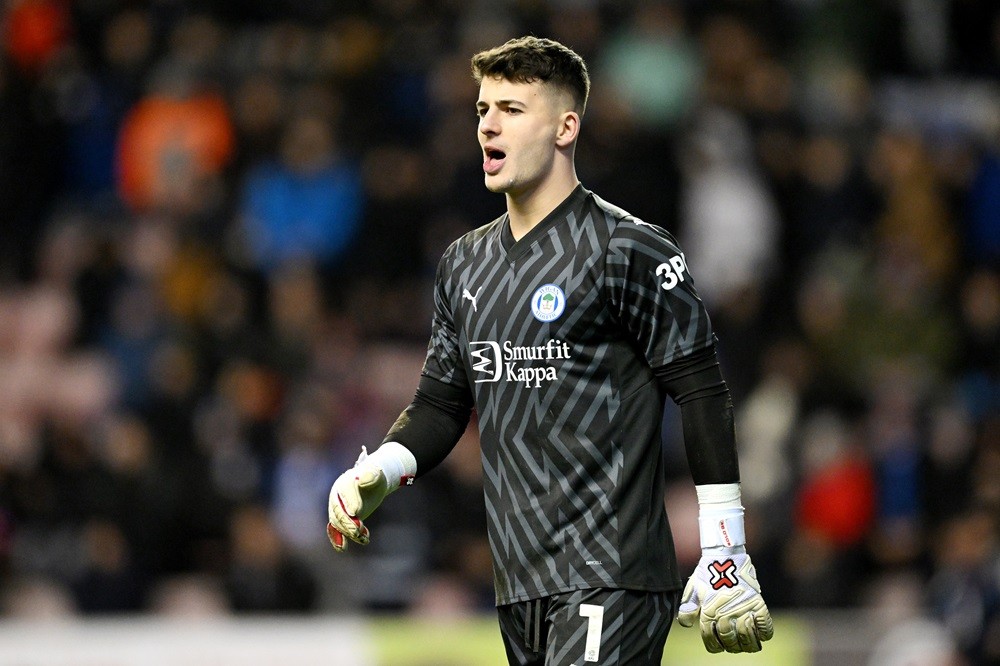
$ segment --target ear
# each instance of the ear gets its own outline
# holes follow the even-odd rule
[[[575,141],[579,134],[580,126],[580,115],[574,111],[567,111],[560,114],[559,124],[557,128],[556,139],[556,145],[560,148],[566,148],[572,145]]]

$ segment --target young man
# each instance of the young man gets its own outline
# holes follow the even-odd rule
[[[436,277],[432,334],[416,397],[391,428],[381,447],[338,478],[331,489],[328,533],[336,551],[371,538],[364,521],[389,493],[426,473],[445,458],[464,431],[473,407],[477,410],[500,628],[511,665],[658,664],[674,615],[686,627],[698,622],[708,651],[754,652],[772,635],[772,624],[745,547],[731,401],[716,358],[715,338],[680,249],[667,231],[639,220],[586,190],[576,178],[574,151],[589,91],[589,78],[582,58],[554,40],[524,37],[473,56],[472,69],[480,90],[477,106],[486,188],[506,196],[507,214],[453,242],[441,260]],[[680,598],[681,583],[663,501],[662,412],[667,395],[681,406],[685,445],[700,504],[699,523],[703,556]]]

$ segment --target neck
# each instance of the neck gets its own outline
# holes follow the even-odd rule
[[[516,194],[508,192],[506,196],[508,217],[511,232],[515,240],[519,240],[529,232],[560,204],[576,187],[580,183],[574,170],[562,177],[558,177],[548,181],[528,192]]]

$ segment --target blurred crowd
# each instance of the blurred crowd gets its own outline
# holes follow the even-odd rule
[[[492,588],[475,432],[470,431],[444,465],[385,505],[372,523],[373,543],[335,558],[325,539],[326,497],[333,478],[382,437],[415,388],[430,326],[430,284],[437,259],[451,239],[502,214],[504,201],[483,188],[469,56],[527,32],[560,40],[586,57],[594,85],[576,161],[584,186],[679,238],[720,338],[720,356],[734,397],[749,539],[767,599],[773,609],[870,608],[883,619],[929,618],[971,664],[1000,657],[1000,8],[989,0],[492,0],[245,0],[8,0],[3,4],[0,97],[0,611],[6,617],[129,612],[190,613],[402,611],[452,613],[490,608]],[[671,476],[667,502],[684,567],[697,562],[696,503],[683,455],[677,411],[669,407],[664,421]]]

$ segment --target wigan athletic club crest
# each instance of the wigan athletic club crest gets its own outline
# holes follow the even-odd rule
[[[531,301],[531,307],[533,316],[538,320],[542,322],[550,322],[555,320],[563,314],[566,303],[566,298],[564,293],[559,286],[552,284],[546,284],[536,290],[533,295]]]

